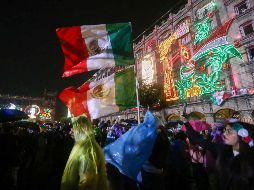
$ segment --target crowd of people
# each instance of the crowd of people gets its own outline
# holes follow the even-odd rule
[[[103,155],[103,148],[121,139],[131,129],[139,126],[135,120],[95,121],[91,123],[84,117],[72,119],[72,124],[53,125],[45,129],[33,130],[23,127],[12,126],[6,122],[0,129],[0,176],[1,185],[5,189],[25,190],[46,189],[71,189],[132,190],[172,190],[176,189],[197,190],[209,189],[213,190],[254,189],[254,125],[246,123],[233,119],[211,125],[208,129],[198,131],[188,120],[156,125],[156,138],[152,146],[152,151],[148,158],[143,164],[136,179],[129,178],[114,165],[105,161]]]

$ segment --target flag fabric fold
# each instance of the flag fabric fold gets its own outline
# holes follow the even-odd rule
[[[58,37],[60,41],[61,46],[65,59],[63,77],[67,77],[84,72],[108,67],[119,66],[134,65],[134,61],[132,40],[133,40],[132,36],[131,23],[117,23],[115,24],[85,25],[79,26],[66,27],[58,28],[56,31]]]
[[[136,83],[134,71],[133,66],[124,70],[115,73],[107,77],[95,82],[87,82],[83,84],[80,88],[70,87],[63,90],[59,95],[60,100],[68,107],[70,111],[74,116],[78,116],[84,113],[92,119],[95,119],[106,115],[137,106],[136,95]]]

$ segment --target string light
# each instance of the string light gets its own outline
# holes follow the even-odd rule
[[[159,47],[160,61],[163,65],[165,69],[164,72],[164,90],[166,101],[168,101],[177,100],[178,98],[177,92],[175,86],[173,78],[172,69],[171,63],[169,63],[167,57],[168,51],[171,46],[173,42],[173,41],[177,39],[177,35],[175,33],[173,34],[165,40],[159,44]]]
[[[204,21],[196,23],[194,26],[196,29],[197,30],[195,34],[194,45],[198,45],[196,44],[200,43],[209,36],[209,32],[210,33],[212,29],[211,27],[211,23],[212,19],[208,17],[204,20]]]
[[[51,119],[51,114],[52,110],[49,108],[44,108],[44,112],[39,114],[39,118],[42,119]]]

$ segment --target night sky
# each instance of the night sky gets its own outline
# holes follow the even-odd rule
[[[59,27],[78,25],[101,24],[121,22],[131,22],[132,24],[134,39],[170,9],[179,1],[171,0],[150,1],[146,0],[126,0],[104,1],[92,0],[88,1],[60,0],[52,0],[38,1],[32,0],[30,1],[5,1],[1,2],[0,19],[1,48],[0,55],[0,94],[4,94],[24,96],[33,96],[37,97],[42,96],[44,90],[59,92],[64,88],[71,85],[79,86],[90,77],[95,72],[90,72],[67,78],[61,78],[64,61],[64,57],[62,53],[58,39],[54,30]]]

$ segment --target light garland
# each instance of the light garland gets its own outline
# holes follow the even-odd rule
[[[165,67],[164,78],[164,92],[166,100],[167,101],[177,100],[179,99],[175,86],[172,73],[172,67],[170,62],[166,68]]]
[[[175,39],[176,41],[177,37],[175,33],[173,34],[165,40],[159,44],[159,47],[160,61],[163,65],[164,69],[164,90],[166,101],[178,100],[177,92],[175,88],[174,79],[173,81],[172,67],[170,62],[169,64],[167,57],[168,51],[172,44]]]
[[[49,108],[44,108],[44,112],[39,114],[39,118],[42,119],[51,119],[51,114],[52,110]]]
[[[211,26],[211,21],[212,21],[209,17],[204,20],[204,21],[196,23],[194,26],[195,27],[197,31],[196,32],[194,41],[194,45],[198,45],[197,44],[202,42],[202,41],[208,37],[212,29]]]
[[[168,51],[172,44],[175,39],[176,41],[177,37],[175,33],[173,34],[165,40],[160,43],[159,46],[160,61],[163,62],[167,57]]]
[[[213,1],[211,1],[211,2],[207,4],[201,8],[197,10],[196,15],[197,19],[201,19],[199,20],[203,19],[204,15],[205,17],[206,12],[212,12],[216,10],[217,6],[215,2]]]

